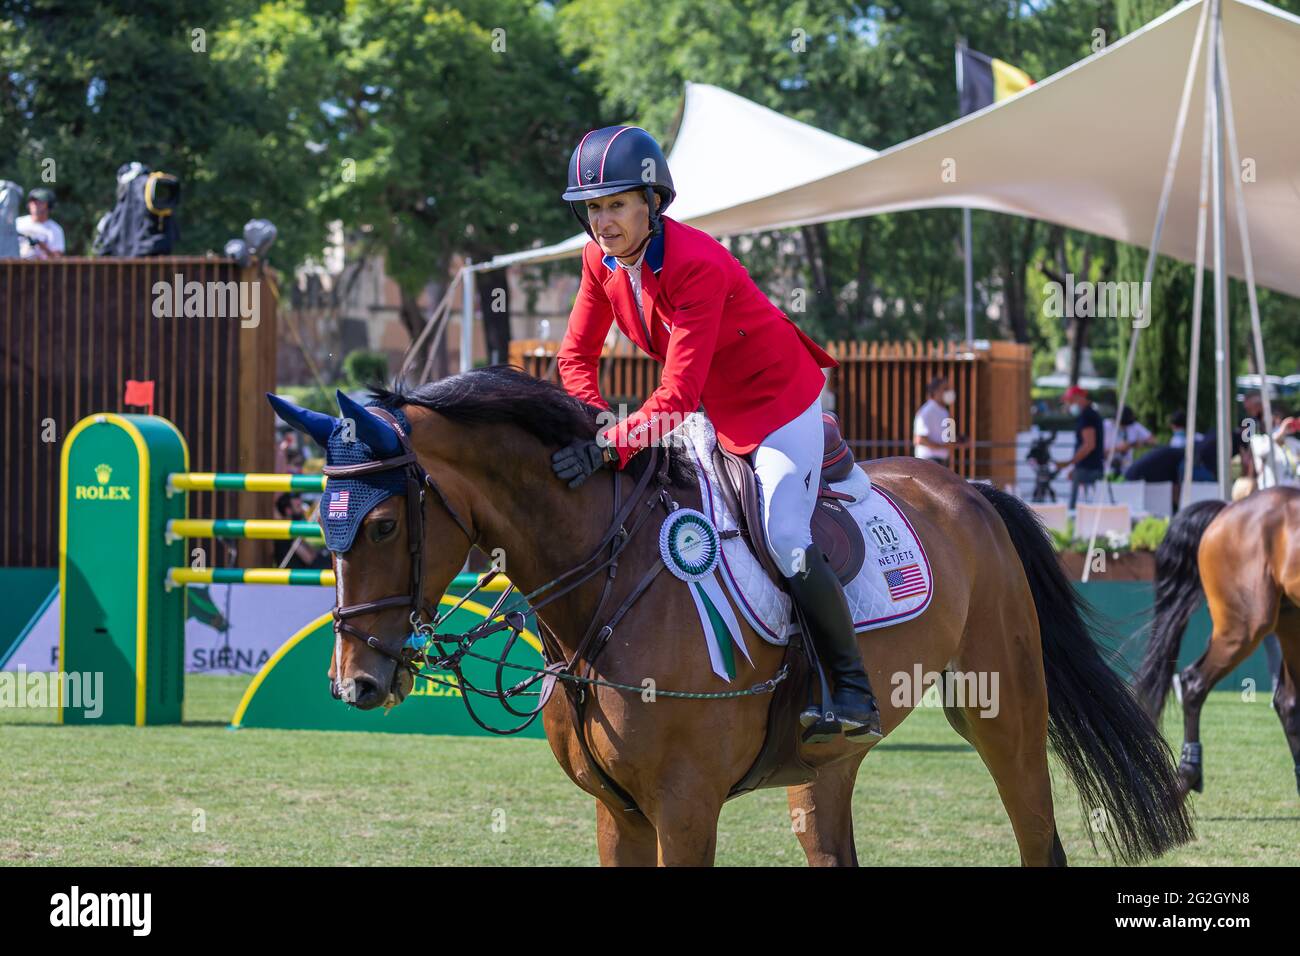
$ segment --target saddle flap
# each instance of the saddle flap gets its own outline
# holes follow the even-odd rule
[[[860,526],[848,509],[835,497],[827,495],[819,497],[812,519],[812,534],[814,541],[827,557],[841,584],[846,586],[856,578],[866,559],[866,544]],[[830,491],[824,485],[822,491]]]
[[[714,463],[725,504],[735,517],[738,525],[762,567],[778,584],[782,584],[784,576],[773,560],[769,549],[762,517],[762,505],[756,477],[749,461],[725,450],[719,442],[714,449]]]
[[[764,570],[779,586],[784,587],[784,575],[772,559],[765,534],[761,498],[753,468],[749,461],[726,450],[718,443],[714,449],[714,463],[723,499]],[[827,557],[841,584],[846,585],[856,577],[865,562],[866,548],[860,526],[841,501],[852,500],[852,496],[833,491],[823,480],[811,523],[812,538]],[[855,465],[847,445],[839,436],[837,424],[832,423],[834,434],[842,446],[838,463],[851,471]]]

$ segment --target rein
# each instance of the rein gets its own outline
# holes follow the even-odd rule
[[[473,546],[478,539],[418,460],[396,417],[373,407],[398,433],[404,452],[401,456],[353,465],[324,467],[326,476],[355,477],[401,468],[406,471],[408,527],[412,566],[411,586],[407,594],[335,608],[335,631],[366,644],[417,678],[459,690],[468,714],[477,726],[498,736],[518,733],[529,727],[546,706],[557,681],[564,681],[579,715],[589,687],[604,687],[643,695],[648,688],[590,677],[594,662],[614,632],[615,627],[666,566],[659,557],[603,625],[598,624],[613,586],[621,554],[660,503],[669,514],[679,507],[668,492],[668,453],[656,445],[649,450],[652,458],[627,500],[621,503],[621,472],[613,471],[613,520],[588,558],[520,598],[534,614],[606,570],[604,587],[587,629],[571,657],[565,660],[558,640],[538,615],[545,667],[539,668],[506,660],[525,627],[525,612],[501,610],[516,589],[510,583],[482,621],[461,635],[437,634],[437,627],[501,573],[497,569],[487,573],[444,614],[423,601],[424,489],[431,488]],[[380,638],[349,623],[349,618],[395,607],[411,607],[412,633],[395,653]],[[729,699],[771,693],[790,673],[786,664],[773,677],[742,690],[708,693],[654,689],[654,696],[687,699]],[[523,722],[508,728],[491,727],[475,712],[470,693],[494,700]],[[477,687],[464,676],[461,661],[466,658],[495,663],[494,690]],[[511,631],[498,657],[473,652],[473,644],[502,630]],[[504,686],[505,668],[531,672],[529,676],[508,688]],[[509,700],[523,696],[541,698],[532,709],[515,709]],[[422,666],[452,674],[450,680],[423,673]],[[527,690],[540,680],[544,682],[541,691]],[[586,751],[585,734],[579,734]]]

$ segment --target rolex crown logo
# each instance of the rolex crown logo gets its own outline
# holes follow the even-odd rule
[[[111,476],[112,468],[107,464],[100,464],[95,467],[96,478],[99,484],[104,485],[109,483]]]

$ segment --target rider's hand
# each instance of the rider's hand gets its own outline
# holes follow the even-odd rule
[[[552,466],[555,473],[561,480],[566,480],[570,488],[577,488],[594,472],[612,463],[606,453],[606,449],[593,439],[575,441],[552,455]]]

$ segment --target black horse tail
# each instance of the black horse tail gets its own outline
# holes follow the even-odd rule
[[[1075,784],[1091,835],[1099,834],[1111,855],[1131,864],[1150,859],[1192,839],[1193,830],[1181,792],[1172,751],[1127,684],[1103,659],[1086,623],[1093,613],[1064,574],[1052,544],[1037,517],[1021,500],[988,484],[973,485],[999,513],[1020,558],[1034,599],[1040,630],[1048,700],[1050,744]]]
[[[1148,713],[1154,717],[1159,715],[1167,698],[1185,629],[1192,614],[1200,604],[1203,595],[1197,555],[1200,542],[1207,526],[1227,505],[1221,501],[1202,501],[1181,509],[1172,522],[1155,555],[1155,607],[1150,636],[1143,659],[1137,672],[1135,687]]]

